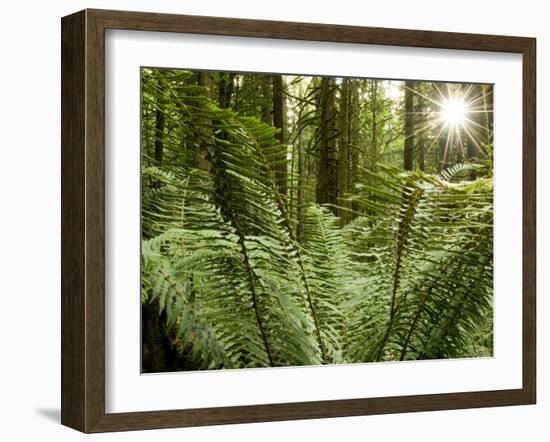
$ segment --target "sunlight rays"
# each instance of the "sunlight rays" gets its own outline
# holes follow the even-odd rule
[[[462,97],[458,98],[451,99],[443,103],[442,109],[440,114],[441,118],[445,124],[453,126],[460,126],[464,125],[465,121],[466,115],[469,111],[467,106]]]
[[[409,112],[408,115],[416,115],[417,125],[412,136],[416,136],[423,132],[436,130],[436,133],[425,149],[430,150],[438,146],[442,153],[442,165],[454,158],[465,158],[468,152],[473,150],[479,154],[486,155],[485,143],[490,139],[492,131],[478,119],[483,115],[492,114],[493,109],[487,107],[487,93],[485,87],[477,88],[472,83],[465,87],[464,85],[447,83],[443,84],[433,83],[433,93],[419,91],[415,88],[410,88],[403,83],[403,90],[409,90],[420,99],[429,102],[431,106],[426,110]]]

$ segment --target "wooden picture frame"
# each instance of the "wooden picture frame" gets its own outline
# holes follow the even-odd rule
[[[300,419],[530,404],[536,401],[536,314],[535,302],[536,280],[536,41],[532,38],[302,23],[99,10],[84,10],[62,19],[62,318],[62,424],[84,432],[99,432]],[[105,161],[105,29],[152,31],[281,39],[500,52],[521,54],[523,70],[523,270],[523,319],[522,387],[517,389],[322,401],[122,413],[105,412]]]

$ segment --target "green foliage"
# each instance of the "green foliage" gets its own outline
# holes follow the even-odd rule
[[[470,356],[476,343],[471,340],[492,314],[492,183],[485,177],[471,183],[454,184],[437,177],[382,167],[380,172],[372,175],[375,184],[364,188],[357,202],[369,209],[370,215],[347,226],[348,243],[353,244],[351,253],[357,273],[369,276],[364,291],[356,293],[352,303],[355,312],[351,320],[351,336],[357,338],[350,347],[351,359],[369,361],[461,357]]]
[[[328,364],[394,360],[490,356],[492,352],[492,182],[480,165],[455,166],[438,176],[378,165],[375,170],[360,169],[362,180],[350,196],[352,221],[342,228],[329,208],[308,202],[297,221],[288,210],[290,196],[279,193],[273,165],[286,161],[286,147],[276,141],[276,130],[255,117],[219,108],[202,87],[195,86],[190,73],[144,78],[145,109],[158,109],[158,96],[154,92],[160,81],[171,82],[172,105],[163,108],[168,125],[161,135],[167,152],[161,165],[152,161],[152,140],[144,141],[142,179],[144,184],[142,200],[142,303],[158,302],[172,336],[173,346],[186,356],[188,364],[180,369],[204,369]],[[200,169],[192,160],[202,149],[210,167]],[[144,134],[155,132],[150,121],[144,118]]]

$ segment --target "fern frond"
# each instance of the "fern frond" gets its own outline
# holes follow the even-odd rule
[[[366,193],[357,201],[368,201],[369,217],[357,220],[348,227],[348,235],[354,235],[356,239],[351,255],[358,273],[371,275],[354,303],[357,313],[352,320],[351,335],[357,337],[350,348],[356,359],[368,361],[464,356],[464,349],[468,348],[461,339],[481,327],[486,313],[490,311],[492,299],[492,189],[479,182],[477,186],[448,184],[433,177],[386,168],[373,176],[378,184],[364,189]]]

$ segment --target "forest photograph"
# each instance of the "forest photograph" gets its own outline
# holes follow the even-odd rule
[[[493,357],[493,85],[487,84],[193,70],[141,67],[141,373],[471,358]]]

